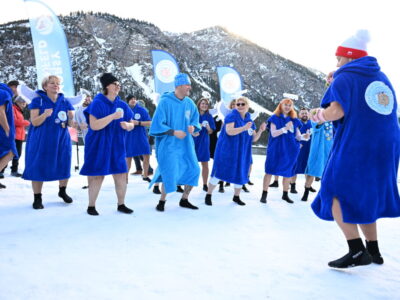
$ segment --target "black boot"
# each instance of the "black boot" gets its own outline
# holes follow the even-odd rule
[[[99,214],[95,208],[94,206],[88,206],[87,211],[88,214],[94,216],[100,215]]]
[[[229,181],[228,183],[227,181],[225,184],[225,187],[229,187],[230,185]]]
[[[156,207],[156,210],[162,212],[165,210],[165,202],[167,201],[163,201],[161,199]]]
[[[311,185],[309,189],[311,191],[309,192],[315,193],[316,191]]]
[[[301,201],[306,201],[308,200],[308,196],[310,191],[310,188],[305,187],[305,190],[303,195],[301,199]]]
[[[263,191],[262,194],[260,201],[262,203],[267,203],[267,196],[268,192],[267,191]]]
[[[239,196],[234,196],[233,198],[233,202],[237,203],[238,205],[243,206],[247,204],[242,201],[241,200]]]
[[[224,193],[224,183],[225,182],[221,181],[219,183],[219,191],[220,193]]]
[[[1,183],[0,184],[0,189],[5,189],[7,187]]]
[[[270,187],[279,187],[279,182],[278,181],[274,181],[273,183],[268,186]]]
[[[250,180],[249,178],[248,185],[254,185],[254,183],[250,181]]]
[[[161,194],[161,192],[159,188],[160,187],[155,185],[153,188],[153,193],[156,194]]]
[[[247,193],[249,193],[249,191],[246,186],[247,185],[243,185],[242,188],[243,191]]]
[[[203,187],[203,191],[208,192],[208,188],[206,184],[204,184]]]
[[[211,198],[212,195],[210,194],[206,194],[205,199],[205,204],[209,206],[212,206],[212,198],[211,200],[212,196]]]
[[[71,203],[73,202],[72,198],[67,195],[66,191],[66,187],[65,186],[63,187],[59,187],[59,191],[58,196],[62,198],[63,199],[65,203]]]
[[[130,214],[133,213],[133,210],[125,206],[125,204],[120,204],[117,209],[118,211],[126,214]]]
[[[143,177],[142,180],[144,181],[151,182],[151,178],[147,177]]]
[[[189,199],[183,199],[183,197],[180,201],[179,205],[182,207],[196,210],[199,208],[191,204],[188,200]]]
[[[282,200],[284,200],[289,203],[295,203],[289,198],[288,193],[287,191],[284,191],[282,196]]]
[[[335,268],[346,268],[365,265],[368,265],[372,263],[372,258],[364,246],[360,237],[356,239],[350,240],[347,241],[349,246],[349,253],[342,257],[336,260],[332,261],[328,263],[329,266]]]
[[[34,194],[34,200],[33,205],[32,205],[34,209],[43,209],[44,207],[42,203],[42,194],[40,193],[36,194]]]
[[[297,194],[298,193],[296,189],[296,183],[290,183],[290,193]]]
[[[176,192],[183,193],[184,193],[184,191],[180,185],[178,185],[177,188]]]
[[[384,261],[380,253],[377,241],[366,241],[366,247],[368,252],[372,257],[372,262],[380,265],[384,263]]]

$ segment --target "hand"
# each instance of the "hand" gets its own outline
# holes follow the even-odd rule
[[[53,109],[49,108],[50,109],[45,109],[43,114],[47,117],[46,118],[52,115],[53,111]]]
[[[310,138],[310,134],[309,133],[305,133],[301,135],[301,140],[304,141],[308,141]]]
[[[262,132],[266,130],[267,125],[264,121],[261,125],[259,130]]]
[[[320,108],[310,109],[310,120],[315,122],[320,123],[326,122],[326,120],[324,116],[324,109]]]
[[[289,131],[285,128],[287,127],[282,127],[281,130],[283,134],[285,134]]]
[[[139,121],[135,120],[133,120],[133,124],[136,126],[137,125],[139,125]]]
[[[253,122],[247,122],[246,125],[242,126],[244,127],[244,131],[248,130],[250,127],[251,129],[251,127],[253,124]]]
[[[112,114],[113,116],[113,120],[116,120],[122,118],[123,114],[123,111],[117,110],[119,111],[117,111]]]
[[[189,124],[188,129],[189,134],[193,134],[194,130],[194,126],[190,125]]]
[[[333,75],[335,71],[330,71],[332,72],[329,72],[325,80],[326,80],[326,86],[328,86],[332,83],[333,79]]]
[[[175,130],[174,132],[174,136],[178,138],[179,139],[184,139],[186,137],[186,133],[184,131],[180,130]]]
[[[85,123],[81,123],[80,126],[81,130],[87,130],[88,129],[88,125]]]
[[[123,129],[128,131],[133,130],[133,129],[135,125],[132,123],[124,121],[123,121],[121,122],[120,123],[120,124],[122,128]]]
[[[289,121],[285,126],[288,131],[294,132],[293,122],[291,121]]]

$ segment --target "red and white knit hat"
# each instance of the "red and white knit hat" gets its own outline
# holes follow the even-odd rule
[[[368,30],[358,30],[356,34],[346,40],[337,48],[336,52],[336,56],[339,56],[351,58],[355,59],[363,57],[368,55],[367,50],[366,52],[367,47],[366,45],[370,40],[370,36]]]

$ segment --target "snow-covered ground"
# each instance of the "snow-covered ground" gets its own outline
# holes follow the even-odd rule
[[[193,190],[190,200],[201,208],[197,211],[180,208],[178,204],[181,194],[169,194],[164,214],[155,210],[159,197],[147,189],[147,184],[138,176],[130,176],[126,200],[127,205],[135,210],[134,215],[125,215],[117,212],[112,178],[108,176],[104,182],[97,204],[100,216],[95,217],[85,214],[88,202],[87,190],[81,190],[87,179],[73,171],[67,191],[74,200],[73,204],[67,205],[57,196],[58,182],[44,183],[43,196],[45,209],[36,211],[31,206],[33,199],[30,182],[9,176],[9,168],[2,183],[8,187],[0,191],[0,299],[230,299],[400,299],[400,219],[383,219],[379,221],[379,240],[385,264],[381,266],[373,265],[344,270],[335,270],[328,267],[327,262],[347,253],[347,247],[344,238],[334,223],[319,220],[310,209],[310,202],[300,202],[305,179],[300,175],[297,182],[299,194],[290,196],[296,201],[291,205],[281,200],[281,189],[270,189],[267,206],[259,203],[265,156],[254,155],[254,164],[251,178],[256,185],[250,187],[251,193],[242,193],[241,198],[248,204],[242,208],[232,202],[232,188],[227,188],[224,194],[214,192],[212,208],[204,205],[204,193],[199,186]],[[314,188],[319,188],[319,183],[313,183]]]

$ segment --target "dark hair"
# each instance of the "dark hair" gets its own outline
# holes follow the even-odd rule
[[[18,86],[19,85],[19,81],[15,80],[11,80],[13,81],[9,81],[7,84],[9,87],[14,86]]]
[[[132,95],[134,94],[130,94],[126,97],[126,101],[128,102],[133,98],[137,99],[136,96]]]
[[[308,111],[309,109],[305,107],[301,107],[299,111],[304,110]]]

